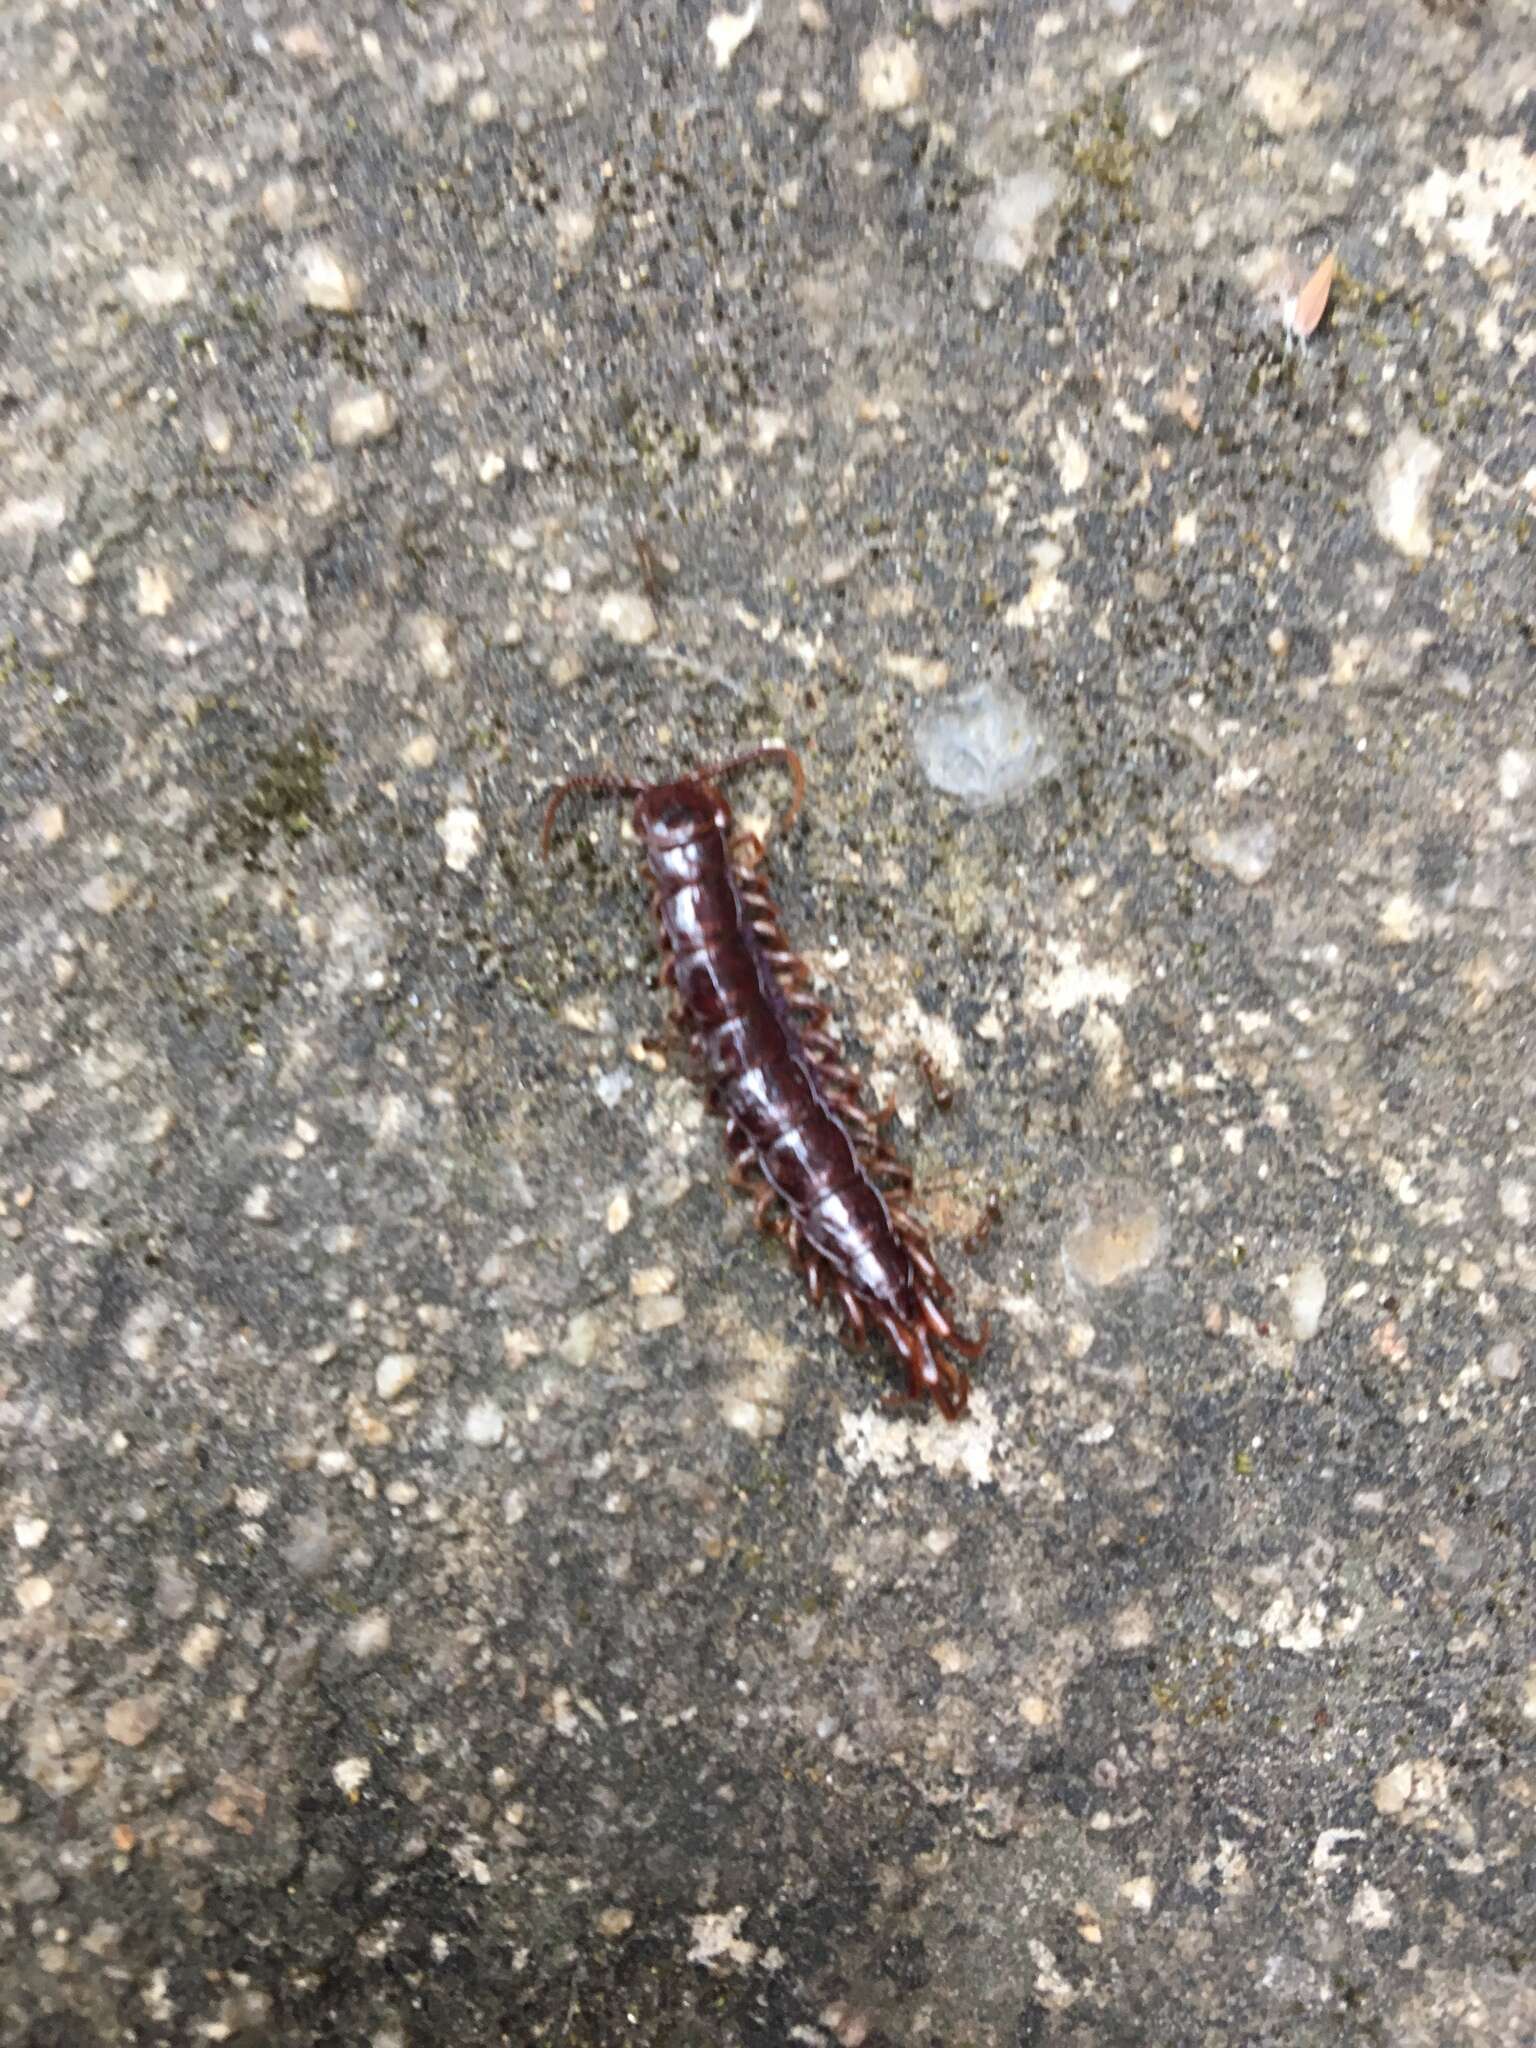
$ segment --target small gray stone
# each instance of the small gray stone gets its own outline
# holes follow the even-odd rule
[[[58,1879],[51,1871],[39,1868],[27,1873],[16,1885],[14,1895],[17,1903],[26,1906],[44,1906],[56,1903],[60,1897],[62,1888]]]
[[[913,746],[926,779],[935,788],[977,809],[1019,798],[1058,770],[1061,755],[1053,737],[1035,709],[1018,693],[987,682],[935,703],[916,723]]]
[[[1486,1369],[1490,1377],[1501,1382],[1512,1383],[1520,1378],[1523,1367],[1523,1360],[1519,1346],[1513,1340],[1502,1340],[1491,1349],[1486,1362]]]

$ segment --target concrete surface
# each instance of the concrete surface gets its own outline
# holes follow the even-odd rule
[[[1407,2044],[1536,2041],[1531,1422],[1536,729],[1533,707],[1536,14],[1528,0],[1203,5],[691,4],[14,0],[0,14],[0,1430],[1,2039],[16,2048],[117,2044]],[[805,750],[810,802],[773,857],[785,914],[900,1125],[963,1317],[996,1330],[964,1425],[886,1413],[887,1366],[849,1357],[723,1183],[720,1141],[659,1030],[648,928],[616,805],[573,810],[547,867],[534,846],[541,791],[598,762],[659,773],[781,733]],[[1304,280],[1336,249],[1330,310],[1303,349]],[[733,794],[767,828],[784,792],[764,769]],[[914,1063],[924,1046],[955,1092],[940,1114]]]

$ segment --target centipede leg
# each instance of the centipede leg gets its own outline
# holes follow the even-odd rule
[[[897,1227],[915,1269],[928,1288],[942,1300],[949,1298],[953,1290],[938,1268],[924,1238],[903,1218]]]
[[[847,1321],[846,1337],[850,1348],[855,1351],[862,1350],[867,1340],[868,1328],[863,1305],[845,1282],[839,1285],[838,1293]]]
[[[921,1314],[927,1329],[944,1344],[973,1363],[985,1350],[990,1334],[990,1321],[984,1319],[978,1338],[966,1339],[930,1295],[920,1296]]]

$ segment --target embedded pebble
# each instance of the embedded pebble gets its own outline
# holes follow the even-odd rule
[[[859,94],[864,105],[872,111],[883,113],[898,112],[915,103],[924,90],[924,75],[917,55],[910,43],[893,36],[876,38],[862,51],[859,63]]]
[[[389,1402],[396,1400],[416,1379],[419,1369],[419,1362],[415,1355],[407,1353],[390,1353],[381,1358],[375,1370],[375,1387],[380,1399]]]
[[[1414,944],[1423,934],[1426,919],[1423,907],[1409,892],[1395,892],[1383,905],[1379,913],[1378,924],[1382,938],[1387,944]]]
[[[0,563],[22,573],[30,571],[39,538],[55,532],[62,526],[67,515],[66,500],[56,492],[33,499],[12,498],[0,508]]]
[[[606,1211],[605,1224],[609,1234],[616,1235],[622,1232],[629,1224],[632,1213],[630,1199],[626,1191],[620,1190],[611,1200]]]
[[[1315,125],[1325,109],[1324,97],[1313,89],[1306,75],[1284,60],[1270,60],[1256,65],[1244,84],[1244,95],[1274,136],[1283,137],[1304,131]]]
[[[200,1623],[189,1630],[179,1646],[178,1653],[181,1662],[190,1669],[198,1671],[206,1670],[216,1657],[223,1641],[224,1630],[212,1624]]]
[[[1514,1341],[1506,1339],[1493,1346],[1488,1355],[1486,1369],[1490,1377],[1501,1382],[1512,1383],[1520,1378],[1523,1368],[1523,1358],[1519,1347]]]
[[[492,1447],[501,1443],[505,1434],[506,1420],[501,1409],[488,1400],[471,1405],[463,1418],[462,1431],[466,1440],[472,1444],[483,1447]]]
[[[1309,1340],[1317,1334],[1321,1321],[1327,1293],[1327,1280],[1325,1270],[1317,1260],[1307,1260],[1290,1276],[1286,1289],[1293,1335],[1300,1342]]]
[[[916,722],[913,745],[926,780],[935,788],[977,809],[1019,798],[1055,772],[1061,763],[1054,739],[1033,707],[1018,693],[987,682],[933,704]]]
[[[597,1916],[596,1925],[597,1931],[606,1938],[619,1938],[634,1925],[634,1914],[626,1908],[609,1907]]]
[[[285,233],[291,230],[297,217],[300,200],[300,187],[292,176],[282,175],[269,181],[263,186],[259,202],[262,215],[268,226],[278,233]]]
[[[18,1515],[13,1522],[13,1535],[17,1547],[25,1552],[39,1548],[47,1537],[50,1525],[45,1519]]]
[[[723,72],[729,67],[737,51],[756,29],[761,15],[761,0],[750,0],[750,4],[739,13],[720,12],[711,18],[706,27],[706,35],[713,52],[715,69]]]
[[[392,1631],[390,1617],[385,1613],[377,1610],[358,1617],[347,1629],[345,1639],[347,1648],[352,1655],[362,1661],[370,1661],[385,1653],[390,1645]]]
[[[664,1265],[635,1270],[630,1277],[630,1289],[633,1296],[638,1299],[660,1296],[669,1293],[675,1284],[676,1276],[674,1269]]]
[[[683,1322],[685,1315],[685,1305],[678,1296],[664,1294],[640,1299],[636,1304],[635,1318],[637,1329],[644,1334],[651,1334]]]
[[[643,594],[634,592],[614,592],[605,597],[599,609],[599,623],[603,631],[621,644],[633,646],[644,645],[656,636],[658,623],[653,606]]]
[[[973,242],[972,254],[976,262],[1021,271],[1031,262],[1041,247],[1040,224],[1060,195],[1061,185],[1056,173],[1043,168],[1019,173],[997,181],[989,196]]]
[[[54,1590],[52,1584],[45,1576],[32,1575],[22,1579],[14,1590],[18,1606],[26,1613],[40,1612],[52,1602]]]
[[[445,865],[454,872],[466,872],[479,853],[482,840],[482,827],[478,813],[469,807],[458,806],[450,809],[434,828],[443,844]]]
[[[454,667],[452,644],[454,629],[451,621],[442,614],[424,611],[412,614],[405,624],[405,636],[417,661],[425,674],[434,681],[443,682],[451,677]]]
[[[1200,842],[1198,850],[1206,864],[1228,873],[1247,886],[1255,885],[1266,877],[1273,866],[1278,850],[1278,835],[1272,822],[1262,821],[1225,830],[1209,831]]]
[[[363,289],[361,277],[335,251],[320,245],[312,245],[301,253],[296,268],[298,283],[306,304],[315,309],[341,314],[354,314],[361,304]]]
[[[1507,803],[1517,802],[1527,793],[1536,777],[1536,757],[1528,752],[1511,748],[1501,753],[1498,764],[1498,782],[1501,798]]]
[[[126,284],[129,294],[145,312],[162,312],[178,304],[188,295],[191,284],[190,274],[184,267],[173,265],[159,267],[140,265],[131,267],[127,274]]]
[[[590,1311],[581,1311],[572,1317],[559,1347],[560,1357],[571,1366],[582,1367],[589,1365],[595,1357],[605,1335],[603,1323],[597,1315]]]
[[[1164,1231],[1159,1207],[1150,1198],[1131,1192],[1100,1198],[1064,1241],[1064,1259],[1070,1275],[1092,1287],[1113,1287],[1147,1270],[1162,1250]]]
[[[339,1760],[332,1768],[331,1775],[338,1788],[350,1799],[354,1800],[371,1776],[371,1761],[365,1757],[353,1756]]]
[[[388,394],[376,389],[338,400],[332,405],[329,418],[329,437],[333,447],[350,448],[384,438],[394,430],[397,418],[395,406]]]
[[[616,1106],[633,1085],[632,1077],[627,1069],[620,1068],[609,1071],[599,1076],[595,1085],[595,1091],[604,1106],[611,1109]]]
[[[141,617],[159,618],[168,615],[174,600],[174,589],[168,572],[157,563],[138,566],[135,578],[135,608]]]
[[[29,1321],[34,1311],[36,1300],[36,1281],[34,1275],[27,1273],[21,1275],[0,1293],[0,1329],[16,1334]]]
[[[1441,449],[1414,426],[1404,427],[1376,462],[1369,480],[1367,500],[1379,535],[1410,560],[1426,560],[1434,549],[1429,517],[1433,488],[1444,458]]]
[[[105,1731],[111,1740],[125,1747],[139,1747],[157,1731],[163,1717],[163,1706],[157,1697],[150,1693],[117,1700],[106,1711],[104,1718]]]

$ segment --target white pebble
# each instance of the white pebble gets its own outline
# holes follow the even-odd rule
[[[630,1288],[632,1295],[638,1299],[661,1296],[670,1292],[676,1281],[676,1271],[665,1264],[636,1270],[630,1275]]]
[[[636,1327],[641,1332],[649,1335],[684,1321],[685,1308],[681,1299],[671,1294],[640,1299],[636,1307]]]
[[[0,1292],[0,1328],[16,1334],[32,1317],[36,1301],[36,1279],[31,1273],[23,1273],[7,1288]]]
[[[415,1380],[419,1370],[419,1362],[415,1355],[408,1353],[390,1353],[381,1358],[375,1370],[375,1386],[379,1398],[386,1402],[394,1402]]]
[[[470,808],[461,806],[452,808],[437,822],[436,831],[443,844],[445,865],[454,872],[465,872],[476,858],[481,846],[482,828],[478,813]]]
[[[329,437],[333,447],[348,448],[384,438],[393,431],[397,418],[395,406],[387,393],[375,390],[334,402],[329,417]]]
[[[71,553],[66,563],[64,572],[66,579],[73,587],[80,588],[92,583],[96,574],[95,566],[89,553],[82,547],[77,547]]]
[[[1511,748],[1501,754],[1498,765],[1498,781],[1501,798],[1507,803],[1517,802],[1527,792],[1536,776],[1536,761],[1530,753]]]
[[[490,452],[482,458],[477,471],[479,481],[484,485],[488,486],[494,483],[505,473],[507,466],[505,458],[497,452]]]
[[[916,53],[909,43],[896,37],[879,37],[862,51],[859,66],[859,93],[863,104],[872,111],[883,113],[898,112],[913,104],[923,93],[924,75]]]
[[[737,51],[757,27],[761,13],[761,0],[750,0],[750,4],[739,14],[723,12],[717,14],[707,23],[706,34],[713,52],[715,69],[722,72],[729,67]]]
[[[306,304],[317,310],[349,315],[356,312],[361,302],[363,289],[361,277],[336,251],[320,245],[311,245],[300,253],[296,268],[297,279]]]
[[[1486,1364],[1487,1374],[1494,1379],[1508,1384],[1520,1379],[1523,1368],[1523,1361],[1520,1350],[1515,1342],[1506,1339],[1495,1345],[1489,1353]]]
[[[603,631],[623,645],[642,646],[656,636],[658,624],[653,607],[643,594],[634,592],[613,592],[603,599],[599,612],[599,623]]]
[[[264,220],[276,233],[287,233],[293,226],[298,212],[300,197],[299,185],[291,176],[283,175],[268,181],[263,187],[260,197],[260,207]]]
[[[352,1655],[363,1661],[369,1661],[383,1654],[389,1648],[391,1639],[391,1621],[386,1613],[377,1610],[358,1617],[346,1630],[346,1645]]]
[[[126,281],[128,292],[145,312],[157,312],[169,309],[185,298],[190,288],[190,275],[184,267],[176,265],[158,266],[138,265],[128,271]]]
[[[138,566],[135,581],[135,607],[141,617],[164,617],[171,608],[173,601],[173,586],[168,572],[157,563]]]
[[[1059,196],[1060,181],[1054,172],[1043,169],[1026,171],[997,182],[988,201],[973,244],[973,258],[978,262],[1021,271],[1033,259],[1039,245],[1038,226]]]
[[[606,1214],[606,1228],[609,1234],[616,1235],[622,1232],[630,1223],[632,1212],[630,1198],[625,1190],[620,1190],[610,1201]]]
[[[200,1671],[206,1670],[217,1655],[223,1640],[223,1630],[211,1624],[199,1623],[189,1630],[179,1647],[178,1654],[181,1662],[190,1669]]]
[[[132,882],[105,870],[80,889],[80,900],[83,906],[98,915],[111,916],[129,900],[133,892]]]
[[[39,1548],[46,1539],[50,1525],[45,1519],[19,1515],[13,1522],[13,1533],[17,1547],[25,1552]]]
[[[341,1791],[350,1798],[354,1799],[371,1776],[371,1761],[365,1757],[354,1756],[341,1759],[331,1768],[333,1780]]]
[[[49,1604],[53,1597],[53,1587],[46,1577],[36,1575],[23,1578],[16,1587],[16,1599],[23,1612],[32,1613],[39,1612]]]
[[[1425,920],[1424,908],[1408,892],[1397,892],[1386,901],[1379,914],[1379,929],[1384,940],[1391,944],[1412,944],[1422,936]]]
[[[1320,1325],[1327,1294],[1327,1280],[1325,1270],[1317,1260],[1307,1260],[1291,1275],[1286,1290],[1290,1310],[1293,1335],[1299,1343],[1315,1336]]]
[[[933,787],[977,809],[1019,797],[1054,772],[1060,760],[1054,741],[1032,706],[1014,691],[1000,689],[988,682],[933,702],[914,730],[914,747],[924,775]]]
[[[1369,480],[1368,496],[1373,519],[1381,537],[1411,560],[1426,560],[1434,547],[1429,515],[1434,484],[1443,461],[1443,453],[1435,443],[1411,425],[1402,429],[1375,464]]]
[[[462,1427],[464,1438],[472,1444],[483,1447],[493,1447],[503,1440],[506,1426],[504,1413],[492,1402],[480,1402],[471,1406],[464,1416]]]
[[[1206,864],[1229,873],[1246,886],[1254,886],[1270,872],[1278,852],[1278,836],[1274,825],[1266,821],[1208,833],[1200,845]]]

